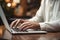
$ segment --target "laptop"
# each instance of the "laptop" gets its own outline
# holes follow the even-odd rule
[[[44,34],[48,32],[46,31],[39,31],[41,30],[37,31],[17,31],[13,29],[10,27],[8,22],[6,18],[6,15],[5,15],[1,6],[0,4],[0,16],[4,24],[6,29],[12,34]],[[18,29],[17,28],[17,30],[18,30]]]

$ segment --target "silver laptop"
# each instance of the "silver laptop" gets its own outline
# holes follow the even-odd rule
[[[43,34],[48,32],[44,31],[39,31],[41,30],[37,31],[17,31],[11,28],[9,25],[5,15],[1,6],[0,4],[0,15],[3,22],[6,28],[10,33],[15,34]],[[18,30],[18,29],[17,28],[17,30]]]

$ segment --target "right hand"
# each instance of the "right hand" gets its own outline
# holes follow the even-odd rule
[[[26,20],[21,19],[17,19],[13,21],[10,25],[11,28],[15,27],[13,28],[17,27],[26,21]]]

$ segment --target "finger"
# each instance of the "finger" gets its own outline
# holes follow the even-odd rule
[[[27,31],[27,29],[33,29],[32,26],[32,25],[28,26],[27,27],[23,29],[23,31]]]
[[[28,27],[29,29],[30,27],[28,26],[32,26],[30,25],[24,25],[23,27],[22,25],[21,31],[25,31],[23,30]]]
[[[19,22],[16,23],[16,27],[19,28],[19,27],[24,21],[25,20],[21,19],[17,21]]]
[[[19,18],[14,26],[15,29],[19,24],[20,26],[20,20]]]
[[[22,30],[26,27],[31,25],[31,24],[27,22],[22,24],[21,24],[19,28],[21,30]]]
[[[23,19],[21,19],[20,22],[22,23],[26,20]]]
[[[17,26],[18,29],[19,27],[21,24],[22,23],[18,23]]]
[[[17,21],[17,19],[11,23],[10,26],[11,27],[13,27]]]

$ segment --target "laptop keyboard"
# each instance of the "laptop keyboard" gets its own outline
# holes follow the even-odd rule
[[[17,32],[28,32],[26,31],[22,31],[17,28],[13,28],[14,31]]]
[[[14,31],[19,32],[19,31],[22,32],[34,31],[40,31],[40,29],[36,30],[32,29],[28,29],[24,31],[19,30],[18,26],[17,28],[12,28]]]
[[[15,33],[48,33],[45,31],[21,31],[17,28],[12,29],[12,32]]]
[[[14,31],[18,32],[21,31],[17,28],[13,28]]]

